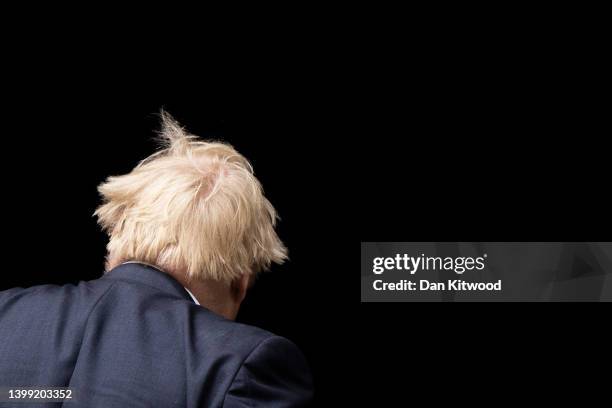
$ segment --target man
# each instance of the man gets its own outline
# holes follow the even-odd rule
[[[128,174],[110,178],[99,187],[104,202],[95,212],[100,225],[109,235],[106,274],[97,280],[64,286],[47,285],[0,292],[0,388],[48,387],[69,387],[75,391],[70,406],[89,407],[296,407],[308,405],[312,393],[312,384],[306,362],[296,346],[287,340],[262,330],[233,322],[248,288],[258,272],[284,260],[288,253],[274,230],[276,215],[274,208],[265,197],[248,161],[229,145],[216,142],[204,142],[189,134],[167,114],[162,113],[164,149],[143,160]],[[0,406],[14,406],[9,402],[0,402]]]

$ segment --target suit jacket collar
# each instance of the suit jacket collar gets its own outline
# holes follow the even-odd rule
[[[152,265],[136,262],[127,262],[119,265],[105,274],[104,278],[116,280],[128,281],[141,283],[158,289],[163,292],[183,298],[193,302],[193,300],[189,294],[179,282],[171,276]]]

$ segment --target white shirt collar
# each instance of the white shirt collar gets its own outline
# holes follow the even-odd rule
[[[191,291],[190,291],[186,288],[184,288],[188,293],[196,304],[199,305],[200,305],[200,304],[196,298],[192,293]]]

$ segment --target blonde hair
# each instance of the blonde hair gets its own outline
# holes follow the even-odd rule
[[[254,175],[251,164],[231,146],[222,142],[202,141],[185,131],[169,114],[162,112],[162,129],[160,135],[164,148],[143,160],[128,174],[109,178],[97,188],[104,200],[94,213],[103,230],[109,234],[107,270],[125,261],[140,261],[156,265],[163,269],[184,274],[187,280],[195,279],[231,282],[246,274],[250,276],[269,268],[272,262],[281,263],[287,258],[287,251],[274,230],[277,214],[270,202],[264,197],[261,184]]]

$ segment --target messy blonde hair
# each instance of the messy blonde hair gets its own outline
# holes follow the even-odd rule
[[[224,143],[198,140],[196,136],[187,133],[169,114],[162,112],[162,129],[160,135],[164,148],[143,160],[128,174],[110,177],[97,188],[104,200],[94,213],[98,218],[98,222],[109,235],[107,262],[107,271],[125,261],[141,261],[183,274],[188,279],[231,282],[245,275],[251,276],[262,270],[267,270],[272,262],[281,263],[287,258],[287,251],[275,232],[276,211],[263,194],[262,186],[254,176],[251,164],[231,146]]]

